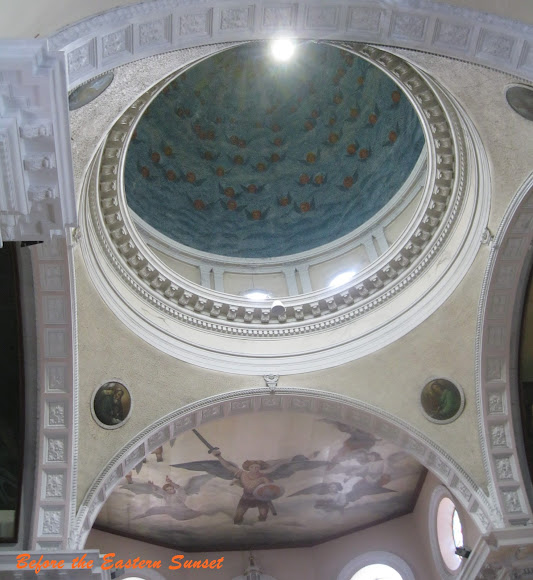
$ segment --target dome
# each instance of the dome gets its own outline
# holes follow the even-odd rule
[[[139,121],[130,143],[125,166],[125,186],[129,208],[142,220],[165,237],[201,252],[239,258],[270,258],[303,252],[331,243],[360,227],[388,204],[413,170],[424,146],[424,135],[416,112],[396,83],[387,74],[363,59],[332,45],[311,43],[302,43],[289,63],[273,60],[265,43],[251,43],[226,50],[204,60],[176,76],[151,103]]]
[[[272,64],[262,43],[211,49],[212,55],[200,57],[168,75],[133,102],[116,121],[100,151],[87,184],[88,251],[108,265],[94,274],[106,278],[99,288],[120,311],[122,320],[135,332],[165,352],[208,368],[262,373],[273,368],[288,373],[337,365],[383,347],[411,329],[449,295],[474,255],[467,240],[476,236],[482,204],[476,204],[478,171],[465,172],[472,138],[459,110],[434,81],[400,58],[370,46],[300,44],[296,62]],[[438,277],[424,275],[443,249],[450,258]],[[287,83],[288,106],[275,78],[291,79],[291,66],[303,77]],[[257,83],[257,69],[271,80],[262,90]],[[241,338],[239,362],[235,364],[235,338]],[[309,175],[310,182],[300,183],[301,174]],[[306,67],[312,76],[304,82]]]

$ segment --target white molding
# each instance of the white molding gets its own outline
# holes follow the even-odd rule
[[[0,199],[0,246],[3,241],[38,241],[49,240],[56,235],[65,236],[65,227],[77,225],[77,219],[71,156],[68,108],[66,100],[66,68],[63,53],[49,51],[45,40],[0,40]]]
[[[92,483],[79,508],[70,541],[71,549],[82,549],[99,511],[120,479],[144,458],[162,444],[207,421],[244,412],[252,413],[276,411],[300,412],[329,417],[371,432],[377,436],[393,442],[416,459],[431,471],[455,493],[457,499],[483,533],[490,529],[493,506],[483,491],[474,481],[446,452],[418,430],[394,416],[366,403],[343,396],[323,391],[299,388],[278,388],[272,394],[269,388],[258,388],[226,393],[198,401],[173,412],[150,425],[128,442],[108,463]],[[241,403],[237,409],[231,404],[237,400]]]
[[[518,342],[516,338],[520,332],[522,301],[521,291],[531,263],[531,244],[533,240],[533,173],[521,186],[506,211],[494,240],[485,273],[479,305],[476,344],[476,398],[480,438],[487,477],[494,487],[490,491],[501,512],[506,526],[533,526],[533,516],[525,482],[530,481],[525,458],[520,458],[520,449],[523,444],[517,437],[521,427],[513,426],[513,394],[518,388],[518,378],[516,368]]]
[[[343,568],[337,578],[337,580],[351,580],[356,573],[363,568],[372,564],[383,564],[391,567],[401,574],[402,580],[415,580],[415,577],[409,565],[401,558],[394,553],[383,551],[371,551],[358,556],[353,559],[347,564]]]
[[[51,242],[32,247],[33,274],[35,282],[36,332],[38,348],[38,382],[39,396],[37,434],[38,445],[35,469],[35,482],[33,506],[34,516],[30,545],[32,549],[55,550],[66,548],[76,507],[77,445],[78,394],[77,341],[76,310],[72,249],[61,239],[53,238]]]
[[[384,45],[418,50],[462,60],[503,71],[531,81],[533,77],[533,26],[469,9],[426,0],[380,0],[372,2],[368,0],[322,0],[319,5],[314,1],[278,4],[215,0],[209,3],[205,0],[157,0],[114,8],[66,27],[49,38],[51,49],[66,51],[69,64],[69,88],[73,87],[112,68],[146,57],[173,50],[207,44],[270,38],[280,30],[293,38],[350,41],[355,40]],[[150,34],[144,43],[140,40],[149,28]]]

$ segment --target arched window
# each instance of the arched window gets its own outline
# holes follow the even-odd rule
[[[463,547],[464,543],[462,525],[459,512],[448,490],[443,486],[438,486],[433,492],[430,502],[429,513],[429,523],[430,539],[434,560],[438,570],[443,578],[451,578],[458,574],[462,566],[463,559],[455,553],[457,548]]]
[[[344,567],[336,580],[415,580],[414,576],[411,569],[405,561],[396,555],[389,552],[381,551],[376,551],[363,554],[353,559]]]
[[[384,564],[371,564],[360,569],[352,578],[352,580],[403,580],[401,574],[393,568]]]
[[[144,569],[137,574],[133,575],[120,576],[120,580],[165,580],[163,576],[158,572],[154,570]]]

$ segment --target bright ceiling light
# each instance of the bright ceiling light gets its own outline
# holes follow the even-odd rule
[[[242,293],[243,296],[251,300],[262,301],[260,300],[265,300],[271,298],[271,295],[267,292],[260,290],[252,289],[254,290],[249,290]]]
[[[335,288],[341,286],[346,283],[350,281],[351,279],[355,277],[355,271],[346,271],[337,275],[329,282],[328,287],[331,288]]]
[[[293,41],[289,39],[283,38],[278,38],[272,42],[271,47],[271,52],[274,58],[279,61],[288,61],[293,55],[295,51],[295,45]]]

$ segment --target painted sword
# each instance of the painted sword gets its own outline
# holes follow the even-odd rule
[[[210,444],[196,429],[192,429],[192,432],[197,436],[200,441],[204,443],[204,444],[208,449],[208,453],[210,454],[219,449],[218,447],[215,447]]]

